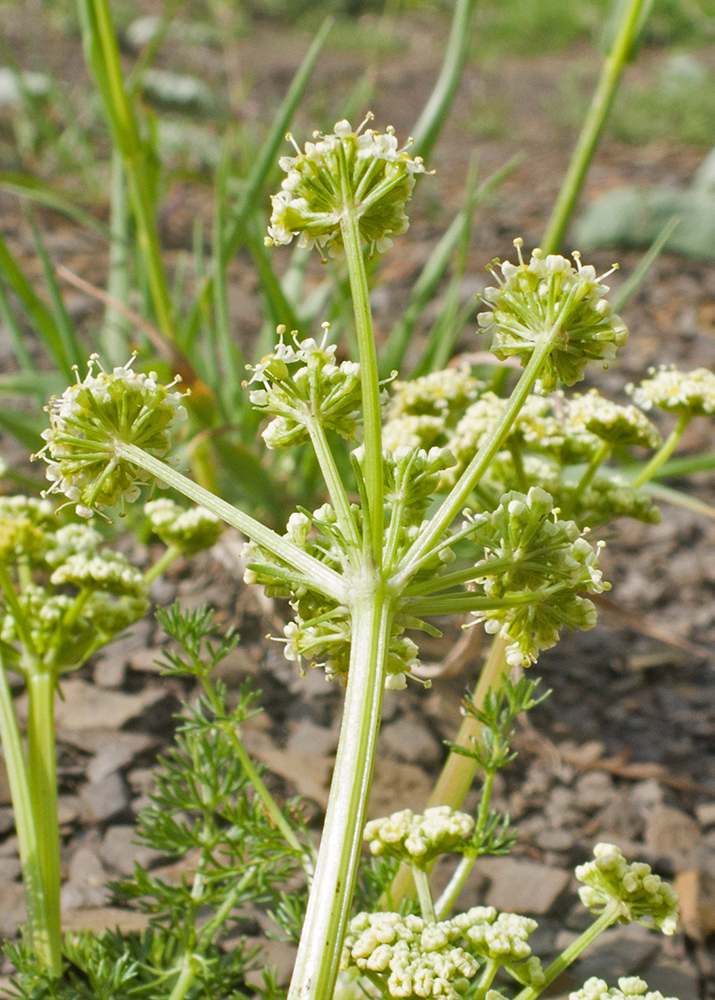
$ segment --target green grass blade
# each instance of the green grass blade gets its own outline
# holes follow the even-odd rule
[[[695,513],[715,519],[715,508],[700,499],[682,491],[671,488],[659,483],[649,482],[643,488],[656,499],[691,511]]]
[[[32,370],[16,372],[0,373],[0,396],[34,395],[44,401],[51,395],[61,392],[67,386],[60,373]]]
[[[675,214],[665,225],[628,279],[613,297],[612,305],[615,312],[619,312],[641,285],[648,272],[662,251],[673,232],[681,221],[681,216]]]
[[[309,78],[332,25],[332,18],[327,18],[317,33],[292,81],[287,93],[279,108],[269,133],[259,151],[241,195],[236,204],[225,239],[225,252],[228,259],[235,256],[244,239],[248,220],[259,201],[264,186],[271,171],[275,166],[281,148],[285,140],[285,134],[296,110],[302,100]],[[202,306],[211,299],[213,276],[209,276],[196,298],[188,325],[189,332],[199,325]]]
[[[465,223],[479,205],[490,196],[508,174],[517,166],[519,159],[515,157],[484,181],[473,193],[472,197],[451,223],[415,282],[402,316],[392,330],[381,352],[379,362],[381,378],[388,377],[391,371],[400,369],[417,323],[447,267],[452,254],[463,234]]]
[[[24,371],[33,369],[33,362],[25,342],[25,338],[10,303],[5,287],[4,282],[0,279],[0,315],[7,329],[14,348],[15,358],[20,369]]]
[[[6,407],[0,407],[0,426],[14,437],[33,454],[42,446],[41,432],[48,426],[46,416],[42,413],[30,413],[22,412]]]
[[[429,158],[451,108],[469,50],[470,26],[477,0],[456,0],[449,38],[445,52],[441,69],[433,90],[412,132],[414,140],[414,153]]]
[[[79,342],[71,319],[65,306],[55,274],[54,268],[48,254],[39,230],[33,217],[29,213],[29,219],[33,234],[35,248],[41,263],[46,284],[50,294],[54,322],[59,335],[64,356],[68,359],[71,365],[80,365],[86,358],[86,352]]]
[[[5,276],[20,299],[26,312],[38,334],[68,383],[73,381],[72,364],[74,359],[66,357],[63,342],[51,312],[34,290],[0,234],[0,271],[4,272]]]
[[[272,258],[264,244],[262,232],[262,218],[248,224],[245,230],[245,244],[253,259],[270,316],[270,321],[273,325],[284,324],[289,329],[301,332],[303,325],[285,294],[278,277],[273,268]],[[225,252],[229,252],[230,238],[226,242]]]
[[[110,231],[100,220],[96,219],[93,215],[74,204],[70,197],[42,181],[28,175],[6,171],[0,173],[0,189],[24,199],[46,206],[98,233],[105,238],[110,238]]]
[[[125,173],[120,152],[115,148],[112,152],[110,190],[110,221],[111,237],[107,293],[113,301],[107,304],[99,337],[105,355],[113,365],[123,364],[130,352],[129,342],[133,328],[125,313],[115,305],[114,301],[128,307],[130,303],[131,280],[130,269],[130,216]]]

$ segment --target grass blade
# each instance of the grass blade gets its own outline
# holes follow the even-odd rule
[[[110,238],[110,231],[105,225],[91,214],[75,205],[68,196],[42,181],[29,175],[6,171],[0,173],[0,189],[23,198],[48,207],[98,233],[105,238]]]
[[[78,365],[85,360],[86,352],[79,343],[74,326],[65,306],[55,274],[54,269],[41,236],[40,232],[32,215],[28,213],[29,221],[32,229],[36,252],[41,262],[45,281],[50,294],[54,322],[60,339],[64,356],[68,359],[71,365]]]
[[[628,279],[613,297],[612,305],[615,312],[619,312],[641,285],[648,272],[662,251],[673,232],[681,221],[681,216],[675,214],[665,225]]]

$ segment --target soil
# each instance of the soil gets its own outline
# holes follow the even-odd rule
[[[515,857],[524,865],[538,861],[553,878],[528,905],[539,916],[541,955],[549,955],[582,920],[571,885],[562,877],[602,838],[619,842],[630,858],[648,859],[660,873],[677,879],[683,900],[684,930],[656,953],[646,938],[615,932],[600,954],[599,975],[643,973],[652,988],[685,1000],[715,996],[715,586],[715,520],[705,512],[664,504],[660,526],[623,521],[609,528],[603,564],[614,591],[599,605],[600,623],[589,633],[569,635],[534,668],[553,695],[519,728],[519,759],[499,787],[499,797],[522,826]],[[383,265],[375,309],[379,336],[388,329],[416,275],[459,206],[469,163],[476,154],[483,177],[520,152],[522,160],[478,217],[470,247],[465,296],[477,294],[486,282],[485,266],[494,256],[509,256],[513,237],[523,235],[527,247],[539,242],[576,136],[559,113],[562,74],[575,67],[598,73],[592,50],[579,50],[467,67],[453,111],[433,158],[436,176],[423,181],[413,206],[411,230]],[[151,784],[149,767],[171,736],[171,716],[186,693],[179,681],[161,679],[152,665],[164,639],[150,617],[67,682],[69,710],[59,728],[67,926],[118,919],[107,911],[103,882],[132,865],[128,829]],[[301,678],[264,634],[276,631],[280,608],[240,584],[239,540],[228,532],[211,552],[176,566],[154,588],[156,603],[213,604],[222,623],[238,625],[243,642],[223,673],[230,687],[252,672],[263,692],[264,721],[249,733],[249,746],[274,771],[278,792],[308,795],[319,824],[339,725],[341,693],[315,672]],[[632,335],[617,364],[592,382],[614,395],[653,364],[672,362],[684,367],[715,366],[715,266],[664,254],[623,313]],[[437,73],[445,27],[416,14],[398,27],[398,44],[386,53],[326,51],[293,129],[300,138],[320,122],[342,118],[341,104],[365,64],[373,59],[375,91],[370,103],[379,122],[390,121],[403,136],[413,124]],[[454,735],[462,695],[477,677],[482,654],[474,650],[456,676],[436,676],[429,692],[415,686],[388,697],[373,809],[421,807],[445,753],[440,740]],[[260,22],[233,50],[249,93],[241,114],[253,127],[276,107],[308,43],[307,34]],[[706,151],[665,142],[635,148],[605,139],[596,156],[582,200],[625,183],[686,186]],[[26,31],[31,4],[10,12],[6,33],[17,59],[25,69],[48,69],[71,88],[85,85],[78,40],[46,28],[47,47]],[[36,212],[52,260],[102,287],[108,265],[103,241],[52,212]],[[211,216],[211,193],[201,185],[175,178],[165,196],[161,227],[170,267],[191,247],[194,220]],[[21,912],[11,815],[6,806],[0,810],[0,933],[14,934]],[[232,274],[231,305],[238,336],[248,344],[258,333],[262,309],[248,259],[240,255]],[[0,193],[0,232],[32,276],[40,274],[29,226],[16,198]],[[479,870],[469,891],[506,905],[514,873],[503,866]],[[87,332],[101,314],[92,298],[69,288],[65,299],[71,314]],[[197,46],[186,69],[221,83],[225,67],[212,51]],[[681,452],[714,451],[715,425],[702,419],[691,425]],[[711,504],[715,476],[700,473],[668,484]],[[591,258],[604,271],[617,255],[622,266],[612,286],[628,278],[641,254],[613,249]],[[426,653],[438,665],[460,636],[454,625]],[[586,963],[556,987],[563,994],[592,970]],[[646,52],[627,76],[643,76],[660,53]],[[457,345],[461,353],[480,349],[472,326]],[[107,714],[100,728],[92,717],[98,688]],[[13,462],[22,450],[7,436],[0,447]],[[6,335],[0,332],[0,362],[7,367],[11,354]],[[183,57],[168,50],[167,67]],[[0,123],[7,139],[10,115]],[[10,800],[0,785],[0,806]]]

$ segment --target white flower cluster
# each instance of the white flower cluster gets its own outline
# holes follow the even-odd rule
[[[426,809],[424,814],[415,814],[409,809],[396,812],[387,817],[375,819],[365,824],[364,837],[373,855],[386,855],[397,858],[405,863],[423,867],[439,855],[453,851],[458,851],[466,845],[474,829],[474,819],[467,814],[443,805]]]
[[[107,550],[92,553],[78,552],[69,555],[59,564],[50,577],[50,582],[56,586],[71,584],[81,589],[100,590],[113,594],[137,597],[145,595],[146,587],[143,575],[139,569],[130,563],[119,553]]]
[[[87,524],[79,524],[71,523],[56,530],[53,535],[53,543],[51,549],[47,552],[46,560],[49,565],[54,567],[62,563],[69,557],[76,554],[81,554],[89,558],[95,553],[102,541],[102,537],[97,530]]]
[[[673,366],[662,365],[659,369],[649,368],[650,378],[643,381],[637,387],[631,384],[625,390],[631,394],[635,403],[645,410],[649,410],[654,406],[671,412],[692,416],[707,416],[715,414],[715,373],[705,368],[698,368],[684,373]]]
[[[0,558],[4,563],[9,563],[20,557],[32,559],[42,558],[48,546],[46,530],[55,517],[52,505],[47,501],[21,495],[0,497]]]
[[[520,258],[517,266],[507,261],[500,264],[501,276],[493,272],[499,286],[485,289],[483,299],[489,310],[478,315],[479,327],[489,336],[491,349],[500,360],[517,355],[525,366],[544,334],[558,329],[558,337],[541,376],[541,387],[547,391],[555,388],[559,379],[571,386],[582,378],[588,360],[601,361],[606,368],[627,338],[627,328],[604,297],[608,290],[592,266],[582,266],[579,254],[574,254],[575,267],[564,257],[552,254],[544,256],[541,250],[535,248],[528,263],[524,262],[521,252],[523,240],[514,240]]]
[[[513,913],[498,913],[494,907],[476,907],[454,917],[451,922],[459,928],[465,938],[469,941],[480,956],[505,963],[520,961],[530,958],[531,948],[527,942],[528,938],[538,926],[535,920]],[[534,974],[538,979],[538,974],[534,968]]]
[[[144,510],[152,530],[168,546],[177,546],[185,555],[190,555],[213,546],[221,535],[223,528],[222,522],[215,514],[203,507],[197,506],[186,510],[169,498],[160,498],[146,504]]]
[[[635,977],[623,977],[618,980],[618,988],[609,988],[605,980],[593,976],[584,984],[582,988],[569,994],[569,1000],[676,1000],[676,998],[666,998],[658,990],[649,990],[648,985],[642,978]]]
[[[660,443],[660,435],[658,431],[641,410],[632,405],[624,406],[617,404],[602,396],[596,388],[584,394],[575,394],[568,402],[568,420],[571,425],[583,428],[600,439],[614,446],[636,445],[648,448],[656,448]]]
[[[278,327],[279,340],[274,350],[255,366],[249,384],[259,382],[264,387],[250,391],[249,399],[256,408],[276,416],[261,434],[269,448],[285,447],[305,443],[309,438],[310,420],[317,420],[323,427],[333,429],[349,440],[355,436],[361,399],[360,365],[351,361],[336,362],[336,344],[327,344],[328,324],[324,324],[325,335],[319,345],[312,337],[298,342],[295,331],[291,335],[294,344],[284,342],[285,327]]]
[[[136,501],[140,494],[140,486],[151,477],[117,454],[117,443],[136,445],[156,457],[164,457],[170,449],[169,426],[173,421],[187,417],[182,401],[185,394],[172,390],[177,381],[165,386],[158,382],[156,373],[136,373],[131,366],[135,358],[107,373],[101,368],[98,357],[94,354],[89,361],[87,375],[58,397],[53,397],[47,406],[51,426],[41,434],[46,443],[41,452],[48,462],[47,477],[53,484],[48,492],[61,492],[75,505],[78,515],[89,518],[95,509]]]
[[[507,662],[513,666],[527,666],[536,661],[540,650],[550,648],[558,641],[561,627],[586,630],[596,625],[596,613],[592,602],[580,596],[580,592],[600,593],[608,588],[598,567],[598,553],[603,543],[592,547],[574,521],[557,521],[552,497],[539,487],[532,487],[526,495],[515,492],[505,494],[495,512],[479,515],[474,521],[473,539],[484,546],[485,556],[475,567],[485,573],[477,579],[487,597],[495,600],[494,607],[474,613],[477,621],[483,621],[486,632],[500,634],[507,643]]]
[[[594,848],[594,860],[575,868],[576,878],[584,884],[579,893],[582,903],[594,912],[600,912],[610,905],[618,904],[620,922],[626,923],[650,918],[655,926],[667,935],[672,935],[676,928],[679,916],[678,899],[672,887],[651,871],[650,865],[641,862],[627,863],[620,849],[611,844],[599,843]]]
[[[382,252],[391,245],[392,237],[405,232],[409,224],[404,208],[411,195],[416,174],[426,172],[422,159],[409,157],[409,145],[399,147],[391,126],[383,134],[364,127],[372,118],[371,113],[356,131],[346,119],[336,123],[333,134],[314,133],[315,142],[307,142],[303,151],[294,143],[296,155],[282,157],[279,162],[286,174],[279,193],[272,197],[272,213],[266,241],[268,245],[290,243],[295,236],[299,236],[299,246],[324,248],[337,257],[342,251],[341,221],[347,211],[355,211],[362,237],[370,247]]]
[[[416,916],[402,916],[396,913],[384,912],[380,913],[361,913],[351,920],[342,953],[342,968],[356,966],[359,970],[374,973],[384,978],[388,995],[393,998],[436,997],[446,1000],[459,1000],[479,968],[477,960],[460,946],[454,945],[461,935],[460,930],[451,920],[430,924]]]
[[[468,403],[475,400],[484,384],[476,379],[467,365],[461,365],[435,372],[407,381],[395,381],[391,387],[391,395],[387,410],[387,419],[391,420],[404,415],[417,415],[424,414],[445,416],[454,412],[461,412]]]

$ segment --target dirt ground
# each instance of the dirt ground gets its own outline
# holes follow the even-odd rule
[[[596,971],[614,983],[616,975],[642,972],[652,988],[688,1000],[715,994],[715,736],[715,521],[700,513],[665,504],[660,526],[621,521],[608,533],[603,565],[614,586],[593,632],[568,636],[533,668],[554,693],[519,732],[520,759],[500,786],[499,797],[522,826],[514,870],[497,863],[478,866],[466,903],[482,898],[508,908],[514,881],[537,888],[522,904],[540,920],[540,953],[545,957],[561,948],[583,920],[567,873],[599,839],[616,840],[629,856],[650,861],[659,873],[676,879],[683,899],[685,931],[664,946],[639,928],[611,930],[594,966],[589,958],[556,985],[562,994]],[[519,152],[523,160],[476,219],[464,295],[475,296],[487,282],[485,266],[494,256],[509,256],[514,236],[523,236],[527,247],[538,244],[566,167],[576,131],[561,124],[562,74],[574,67],[598,69],[592,50],[468,66],[450,119],[433,158],[436,176],[424,179],[414,202],[411,231],[383,266],[375,305],[378,334],[387,331],[411,284],[459,205],[470,160],[476,154],[484,177]],[[131,867],[130,825],[150,786],[150,762],[170,737],[172,713],[185,693],[178,681],[160,679],[152,665],[163,639],[149,618],[67,683],[67,700],[59,720],[67,926],[115,920],[102,883]],[[238,583],[238,540],[228,533],[211,553],[174,568],[153,590],[157,603],[214,604],[222,621],[236,623],[244,638],[224,674],[230,686],[255,673],[267,714],[250,734],[250,747],[273,771],[278,791],[303,793],[314,801],[316,822],[324,806],[340,711],[340,692],[313,673],[302,679],[263,636],[274,628],[275,609]],[[632,336],[612,370],[593,374],[591,383],[614,395],[654,363],[715,367],[715,266],[665,254],[623,312]],[[387,53],[328,51],[319,62],[309,97],[293,128],[301,140],[316,124],[342,117],[340,103],[365,64],[374,58],[375,89],[370,105],[379,123],[393,123],[399,136],[408,134],[437,74],[444,31],[417,16],[399,29],[399,44]],[[415,686],[399,697],[389,693],[373,807],[420,807],[443,758],[441,739],[454,736],[461,696],[478,674],[480,654],[475,651],[458,676],[437,679],[428,693]],[[623,184],[686,186],[707,150],[660,142],[638,147],[605,140],[595,158],[582,201]],[[243,80],[251,83],[243,113],[256,121],[275,107],[304,51],[309,36],[262,24],[233,50]],[[101,286],[107,278],[102,241],[51,212],[37,213],[52,259]],[[205,188],[176,178],[166,196],[161,225],[170,263],[191,247],[192,224],[198,213],[210,219],[211,193]],[[12,10],[5,31],[23,67],[37,70],[41,52],[56,76],[74,86],[83,80],[77,39],[55,37],[45,50]],[[0,824],[0,933],[12,934],[22,914],[6,789]],[[230,301],[238,336],[250,341],[259,329],[261,304],[244,256],[235,265]],[[0,192],[0,231],[31,273],[40,275],[27,222],[16,198]],[[621,262],[613,287],[627,278],[641,255],[613,248],[590,257],[599,269]],[[691,426],[680,451],[713,451],[715,424],[700,419]],[[92,298],[68,289],[69,311],[87,331],[100,314]],[[712,504],[715,475],[701,473],[671,484]],[[460,635],[454,626],[427,651],[438,664]],[[211,51],[197,51],[191,70],[221,76]],[[475,328],[470,325],[458,345],[460,352],[479,350]],[[628,75],[644,74],[658,53],[646,53]],[[0,365],[9,365],[9,344],[0,330]],[[5,437],[0,446],[11,457],[19,453],[17,445]],[[97,723],[97,693],[106,712]]]

